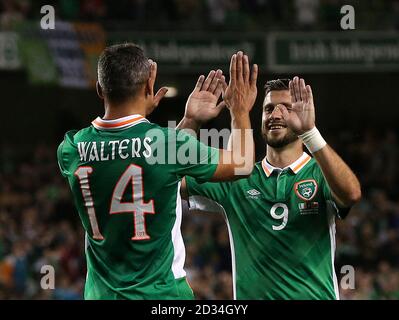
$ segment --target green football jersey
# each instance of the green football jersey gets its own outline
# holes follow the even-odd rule
[[[233,293],[235,299],[339,299],[339,295],[334,267],[335,239],[335,215],[339,213],[325,179],[315,160],[305,153],[291,165],[283,170],[273,167],[265,160],[256,164],[253,173],[247,178],[232,182],[214,183],[201,183],[190,177],[186,178],[188,192],[190,196],[190,208],[215,212],[219,209],[225,214],[230,240],[232,259]]]
[[[180,183],[183,176],[187,175],[206,181],[212,177],[217,167],[219,151],[203,144],[193,137],[181,131],[168,128],[163,128],[151,123],[140,115],[134,115],[115,120],[103,120],[99,118],[93,121],[91,126],[78,131],[69,131],[59,147],[57,155],[61,172],[68,180],[79,216],[86,232],[87,277],[85,287],[85,299],[193,299],[193,293],[186,280],[184,268],[185,250],[180,229],[181,215]],[[177,157],[183,158],[188,148],[195,151],[193,161],[177,161]]]

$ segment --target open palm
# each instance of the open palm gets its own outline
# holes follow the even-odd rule
[[[278,105],[283,115],[283,117],[288,127],[292,129],[298,136],[312,129],[315,125],[315,109],[313,99],[312,91],[310,85],[305,85],[305,80],[295,77],[289,84],[289,88],[291,97],[291,102],[292,104],[289,110],[283,105]]]
[[[185,117],[202,123],[210,120],[218,116],[218,115],[225,105],[224,102],[218,103],[220,97],[225,86],[225,78],[222,74],[221,70],[216,71],[212,70],[209,74],[206,79],[203,75],[199,77],[197,84],[187,101],[186,106]]]

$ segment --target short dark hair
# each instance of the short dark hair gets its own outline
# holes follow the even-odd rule
[[[290,83],[291,79],[277,79],[275,80],[271,80],[266,83],[264,87],[265,91],[265,95],[267,95],[269,92],[274,91],[289,90],[289,81]]]
[[[132,43],[125,43],[111,46],[105,49],[100,56],[98,63],[98,80],[104,95],[111,101],[115,103],[120,103],[125,101],[130,98],[134,97],[137,93],[139,88],[148,80],[150,73],[150,63],[145,55],[143,50],[138,46]]]

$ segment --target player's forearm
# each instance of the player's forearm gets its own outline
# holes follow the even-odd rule
[[[233,161],[242,171],[244,175],[251,173],[253,168],[255,159],[254,154],[254,148],[253,131],[251,127],[250,117],[248,113],[237,114],[232,112],[231,115],[232,118],[231,125],[232,132],[229,139],[229,143],[228,150],[232,152]]]
[[[228,151],[232,151],[234,150],[233,145],[233,136],[234,135],[230,134],[229,139],[227,145],[227,149]],[[232,130],[238,126],[236,125],[240,125],[235,122],[237,121],[233,121],[234,118],[233,117],[235,116],[232,116],[231,127]],[[249,124],[250,126],[250,123]]]
[[[228,151],[232,151],[233,150],[232,141],[232,135],[230,135],[229,138],[227,145],[227,149]]]
[[[330,146],[327,145],[316,152],[312,153],[318,163],[329,186],[339,204],[346,207],[350,207],[360,200],[361,196],[361,189],[360,184],[356,176],[346,163],[341,158]]]
[[[231,146],[230,150],[220,150],[219,164],[211,181],[215,182],[222,181],[228,181],[242,178],[251,174],[254,166],[254,143],[249,114],[232,114],[232,120],[231,125],[232,132],[230,136],[230,142]]]

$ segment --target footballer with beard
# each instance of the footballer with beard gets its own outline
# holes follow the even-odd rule
[[[196,210],[223,213],[228,226],[232,256],[233,299],[291,299],[299,300],[320,299],[324,300],[339,299],[339,291],[334,266],[335,242],[335,217],[344,218],[352,206],[361,199],[361,188],[358,180],[350,168],[325,141],[315,125],[315,110],[311,87],[302,79],[296,76],[293,80],[283,79],[268,81],[265,87],[265,97],[263,105],[262,134],[266,143],[266,155],[262,161],[257,163],[251,175],[247,178],[231,182],[215,183],[201,183],[194,178],[186,177],[183,197],[189,198],[190,210]],[[193,124],[200,118],[203,122],[206,110],[199,112],[197,107],[196,113],[186,110],[187,123]],[[200,121],[189,129],[198,129]],[[309,150],[309,154],[304,151],[304,145]]]

